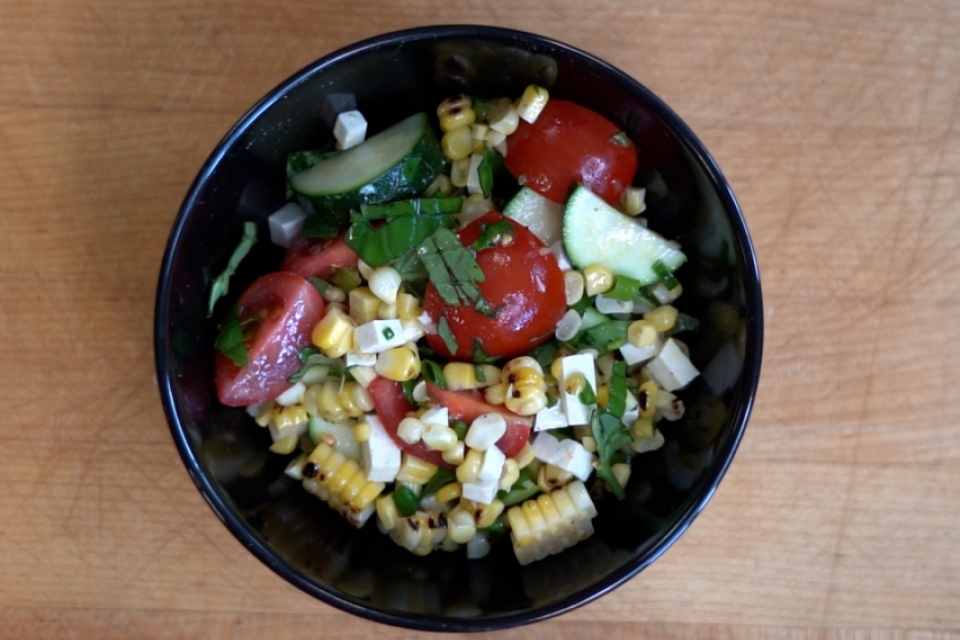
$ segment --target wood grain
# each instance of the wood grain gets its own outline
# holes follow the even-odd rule
[[[50,0],[0,0],[0,438],[5,454],[0,477],[0,638],[238,637],[419,637],[426,634],[379,627],[324,606],[293,589],[244,551],[216,519],[188,479],[168,435],[153,376],[151,321],[160,258],[175,212],[198,167],[226,129],[261,95],[307,62],[357,39],[400,28],[450,22],[493,24],[536,31],[593,52],[631,73],[675,107],[712,150],[741,200],[760,256],[768,327],[761,390],[745,441],[717,496],[689,532],[654,566],[612,594],[564,617],[499,637],[550,638],[960,638],[960,118],[960,4],[951,0],[736,0],[626,1],[518,0],[514,3],[356,0],[327,2]]]

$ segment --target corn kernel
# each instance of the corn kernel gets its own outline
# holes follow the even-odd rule
[[[465,445],[462,441],[458,440],[452,448],[442,452],[442,459],[449,464],[458,465],[463,462],[465,455]]]
[[[515,459],[519,468],[522,469],[530,465],[535,459],[535,454],[531,446],[528,441],[516,455]]]
[[[581,439],[581,443],[585,450],[591,453],[596,453],[597,449],[596,440],[591,436],[585,436]]]
[[[635,441],[641,441],[650,439],[654,437],[654,427],[651,417],[644,417],[640,416],[631,427],[631,433]]]
[[[621,463],[616,463],[611,466],[611,470],[621,487],[625,488],[629,480],[631,473],[631,468],[629,464]]]
[[[646,207],[645,200],[645,189],[636,187],[630,186],[624,192],[621,198],[620,203],[624,213],[630,216],[637,216],[645,211]]]
[[[516,460],[511,458],[507,458],[504,464],[499,482],[498,483],[498,489],[508,491],[518,479],[520,474],[520,466]]]
[[[318,415],[326,420],[334,422],[343,420],[349,416],[340,401],[340,379],[327,378],[320,386],[320,390],[317,399],[317,411]]]
[[[548,493],[553,490],[568,483],[573,477],[571,473],[555,465],[549,464],[544,464],[540,469],[538,473],[537,482],[542,491]]]
[[[291,453],[295,450],[299,440],[299,434],[295,433],[292,433],[276,441],[269,447],[270,451],[282,455],[286,455]]]
[[[613,284],[613,273],[609,268],[601,264],[590,264],[583,271],[585,282],[585,293],[589,296],[593,296],[610,290]]]
[[[453,186],[447,174],[440,173],[434,181],[424,190],[423,195],[425,197],[431,197],[438,193],[443,196],[449,196],[453,191]]]
[[[407,293],[398,293],[396,301],[396,309],[397,317],[403,320],[416,320],[422,311],[419,300],[414,295]]]
[[[425,426],[422,421],[416,418],[406,417],[401,420],[398,426],[397,431],[398,437],[406,443],[411,445],[415,444],[421,440]]]
[[[562,357],[558,357],[551,363],[550,372],[551,375],[555,380],[560,381],[563,379],[562,368]]]
[[[439,117],[439,123],[442,131],[447,132],[463,127],[468,127],[476,121],[476,115],[474,110],[469,106],[462,106],[452,108],[443,115]]]
[[[452,130],[445,133],[441,140],[441,146],[445,156],[451,160],[460,160],[469,158],[473,150],[473,142],[470,128],[464,126]],[[451,176],[452,182],[456,185],[456,180]]]
[[[497,132],[508,136],[517,130],[520,120],[519,115],[511,102],[508,99],[504,102],[499,100],[492,103],[488,109],[487,118],[490,129]]]
[[[455,431],[450,427],[438,424],[430,424],[424,431],[422,435],[422,440],[428,449],[444,452],[454,449],[459,441]]]
[[[461,483],[472,482],[476,481],[483,461],[483,454],[481,451],[471,450],[466,455],[463,462],[457,466],[456,473],[457,478]]]
[[[330,353],[339,351],[344,340],[349,340],[352,344],[354,325],[354,321],[337,306],[330,305],[327,312],[313,329],[311,337],[313,344],[330,357],[339,357],[344,354],[332,355]]]
[[[420,373],[421,367],[418,353],[411,347],[405,345],[384,351],[378,354],[375,370],[378,375],[394,381],[403,382],[416,378]]]
[[[603,383],[598,385],[596,392],[597,404],[600,409],[605,409],[609,400],[610,386],[608,383]]]
[[[451,511],[447,518],[448,524],[447,535],[450,539],[459,544],[464,544],[470,540],[476,533],[476,524],[472,514],[458,507]]]
[[[587,387],[587,382],[585,376],[581,373],[574,373],[566,378],[563,382],[565,393],[576,396],[580,394]]]
[[[396,482],[405,482],[420,485],[424,484],[437,472],[437,466],[410,454],[404,453],[401,467],[396,478]]]
[[[640,385],[637,395],[639,414],[641,417],[648,418],[652,417],[657,407],[658,401],[659,389],[654,381],[648,380]]]
[[[368,442],[371,434],[371,426],[365,421],[360,421],[354,426],[353,431],[354,438],[358,443]]]
[[[452,482],[437,490],[435,496],[437,501],[441,503],[449,502],[460,498],[462,494],[462,485],[458,482]]]
[[[386,532],[393,530],[399,518],[399,514],[392,496],[392,494],[381,496],[376,500],[376,513],[382,530]]]
[[[501,500],[495,499],[489,504],[479,509],[476,519],[476,528],[481,529],[491,526],[503,512],[504,508],[504,504]]]
[[[363,324],[371,321],[377,319],[377,313],[378,309],[381,304],[381,300],[368,287],[360,286],[352,290],[348,295],[349,301],[350,317],[354,319],[357,324]]]
[[[574,305],[582,299],[585,289],[585,279],[581,272],[574,270],[564,272],[565,297],[567,305],[570,306]]]
[[[472,109],[472,101],[470,97],[464,94],[457,94],[448,97],[441,102],[437,108],[437,114],[438,118],[442,118],[453,110],[457,109],[470,108]]]
[[[395,304],[401,283],[401,276],[394,268],[384,265],[374,269],[368,281],[369,290],[383,303],[388,304]]]
[[[508,391],[508,385],[504,383],[500,382],[487,387],[484,391],[484,396],[487,403],[494,405],[504,405]]]
[[[468,156],[454,161],[451,164],[450,180],[455,187],[466,187],[470,166],[469,152]]]
[[[520,415],[527,416],[534,415],[547,406],[547,399],[545,390],[546,386],[541,377],[541,384],[514,384],[509,387],[509,391],[504,401],[504,406],[509,410]]]
[[[656,341],[658,333],[657,329],[651,321],[643,319],[635,321],[628,325],[627,340],[632,346],[640,348],[650,346]]]
[[[478,388],[475,365],[469,363],[459,362],[449,362],[443,368],[443,375],[449,389],[454,390],[470,390]]]
[[[644,320],[648,321],[660,332],[664,332],[672,329],[675,324],[678,312],[676,308],[670,305],[662,305],[644,314]]]

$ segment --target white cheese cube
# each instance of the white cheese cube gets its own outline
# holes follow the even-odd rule
[[[292,240],[296,238],[302,229],[306,214],[297,203],[290,202],[279,209],[268,218],[268,224],[272,243],[286,248],[291,244]]]
[[[341,150],[349,149],[358,145],[364,141],[367,129],[367,122],[359,111],[353,110],[340,113],[337,117],[333,132],[336,139]]]
[[[417,319],[410,318],[401,320],[404,336],[406,342],[416,342],[423,337],[426,333],[422,324]]]
[[[656,357],[647,364],[650,374],[661,387],[668,391],[672,391],[682,388],[699,375],[699,371],[694,366],[671,337],[664,343]]]
[[[498,490],[497,483],[482,483],[478,482],[472,482],[462,483],[461,495],[465,498],[479,504],[488,504],[492,503],[496,496]]]
[[[433,406],[425,411],[420,417],[420,420],[425,424],[429,426],[440,426],[445,427],[449,426],[449,411],[447,407],[439,406]]]
[[[587,383],[595,393],[597,389],[594,356],[588,353],[581,353],[561,358],[561,373],[563,377],[560,383],[561,403],[569,425],[584,425],[589,423],[593,404],[587,405],[581,401],[578,394],[571,394],[566,392],[564,382],[571,376],[578,373],[583,375]]]
[[[467,447],[480,451],[486,451],[495,447],[495,443],[506,433],[507,426],[504,417],[497,413],[492,412],[481,415],[474,419],[467,431],[464,441]]]
[[[433,335],[437,334],[437,326],[427,311],[423,311],[416,319],[420,324],[426,335]]]
[[[597,294],[595,301],[595,308],[601,313],[609,315],[612,314],[628,314],[632,312],[633,304],[630,300],[626,301],[613,298],[607,297],[602,294]]]
[[[356,344],[361,353],[375,354],[405,344],[405,337],[401,321],[396,319],[376,320],[363,324],[356,328],[355,333]]]
[[[536,457],[545,463],[552,464],[567,471],[582,481],[587,480],[593,471],[594,456],[584,448],[582,444],[573,439],[558,440],[548,432],[540,432],[533,441],[531,446]]]
[[[499,481],[506,458],[504,454],[496,446],[492,446],[485,451],[478,476],[475,481],[462,484],[462,496],[468,499],[481,504],[489,504],[495,499],[498,489]]]
[[[637,347],[628,343],[619,348],[620,353],[628,366],[640,363],[650,359],[656,356],[660,349],[661,344],[658,339],[649,345],[644,347]]]
[[[482,188],[479,177],[479,167],[483,159],[483,155],[481,154],[475,153],[470,156],[470,163],[467,176],[467,182],[466,186],[469,194],[482,193]]]
[[[369,385],[377,376],[376,372],[373,366],[355,366],[350,369],[351,376],[365,389],[369,387]]]
[[[333,129],[338,116],[342,113],[358,109],[354,94],[328,94],[324,102],[321,112],[321,116],[329,129]]]
[[[361,353],[350,351],[345,355],[345,364],[347,368],[358,366],[372,367],[376,365],[376,355],[371,353]]]
[[[568,426],[566,415],[559,401],[552,407],[548,407],[541,410],[535,415],[534,424],[534,431],[540,431],[564,427]]]
[[[363,465],[368,480],[372,482],[393,482],[400,470],[401,464],[401,450],[388,435],[379,419],[376,415],[370,414],[365,418],[370,427],[370,435],[367,441],[361,443]]]

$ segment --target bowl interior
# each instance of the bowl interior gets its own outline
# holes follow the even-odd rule
[[[171,236],[158,288],[156,323],[157,362],[163,400],[175,439],[194,480],[232,532],[274,570],[304,590],[346,610],[389,623],[433,629],[475,629],[514,625],[559,613],[606,592],[650,563],[682,532],[707,501],[731,459],[746,422],[759,374],[761,323],[759,282],[751,245],[736,203],[712,160],[682,122],[644,87],[603,63],[564,45],[521,33],[487,28],[447,27],[387,35],[328,56],[292,78],[247,114],[213,153],[188,194]],[[440,552],[424,558],[412,556],[380,534],[373,524],[358,532],[284,475],[285,459],[266,451],[271,439],[241,410],[219,406],[213,385],[213,339],[228,304],[222,302],[212,320],[205,317],[209,281],[221,270],[241,234],[241,221],[257,220],[261,239],[230,284],[233,297],[258,276],[277,267],[283,253],[269,243],[265,218],[285,202],[284,167],[288,152],[323,145],[330,137],[319,115],[327,93],[354,93],[373,131],[419,110],[432,111],[442,98],[459,90],[482,96],[517,95],[532,81],[549,88],[552,96],[570,99],[596,110],[623,127],[641,150],[641,165],[648,178],[656,168],[667,190],[646,212],[652,228],[680,241],[690,259],[678,275],[685,286],[679,309],[701,319],[698,333],[683,335],[703,376],[681,395],[688,409],[682,420],[664,424],[665,447],[637,458],[625,501],[603,498],[594,536],[574,549],[526,567],[517,566],[508,542],[480,561]],[[732,322],[710,321],[719,311],[736,311]]]

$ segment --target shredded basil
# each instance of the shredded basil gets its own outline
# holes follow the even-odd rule
[[[245,367],[248,363],[248,353],[244,328],[255,321],[255,318],[249,318],[242,322],[238,318],[236,306],[230,310],[214,343],[215,348],[240,367]]]
[[[479,337],[474,337],[473,342],[473,362],[477,363],[488,364],[495,362],[497,358],[488,354],[485,350]]]
[[[597,477],[607,482],[616,497],[622,500],[625,496],[623,488],[612,471],[612,467],[619,449],[631,441],[629,430],[622,424],[621,419],[606,411],[594,411],[591,422],[592,433],[597,446],[598,460],[596,473]]]
[[[479,223],[480,236],[471,244],[470,248],[478,252],[482,250],[497,246],[505,236],[505,234],[513,234],[514,229],[510,222],[504,218],[496,222],[488,224],[484,223]]]
[[[425,496],[433,495],[441,488],[452,482],[456,481],[456,475],[454,470],[440,467],[424,485],[421,494]]]
[[[478,382],[483,383],[487,382],[486,376],[481,365],[474,365],[475,373],[475,377]]]
[[[254,222],[248,221],[243,224],[243,236],[231,256],[225,269],[212,283],[209,297],[207,318],[211,317],[217,301],[228,293],[230,280],[241,262],[248,254],[250,250],[257,242],[257,228]]]
[[[485,150],[480,163],[478,166],[478,177],[481,189],[485,198],[490,197],[493,187],[495,173],[502,166],[503,160],[499,153],[493,150]]]
[[[438,322],[437,327],[438,332],[446,347],[450,354],[457,354],[458,346],[455,336],[454,336],[445,316],[441,315]]]
[[[586,383],[583,389],[579,393],[578,397],[581,402],[586,405],[597,404],[597,398],[594,390],[589,383]]]
[[[679,286],[679,282],[666,266],[661,260],[658,260],[653,263],[652,268],[653,271],[668,290],[672,290]]]
[[[621,418],[625,412],[626,404],[626,362],[619,360],[614,362],[610,383],[608,400],[605,410],[616,417]]]
[[[443,373],[442,367],[437,363],[430,360],[421,360],[421,370],[425,379],[429,382],[439,387],[444,388],[448,387]]]
[[[336,238],[340,230],[336,223],[321,214],[315,213],[307,216],[301,229],[300,236],[307,238]]]
[[[418,246],[417,252],[429,275],[430,280],[443,300],[449,305],[471,304],[481,297],[478,284],[485,281],[484,275],[471,252],[465,247],[451,230],[444,228],[438,228]]]
[[[619,145],[623,147],[628,147],[631,145],[631,141],[625,132],[621,131],[610,138],[612,141]]]

